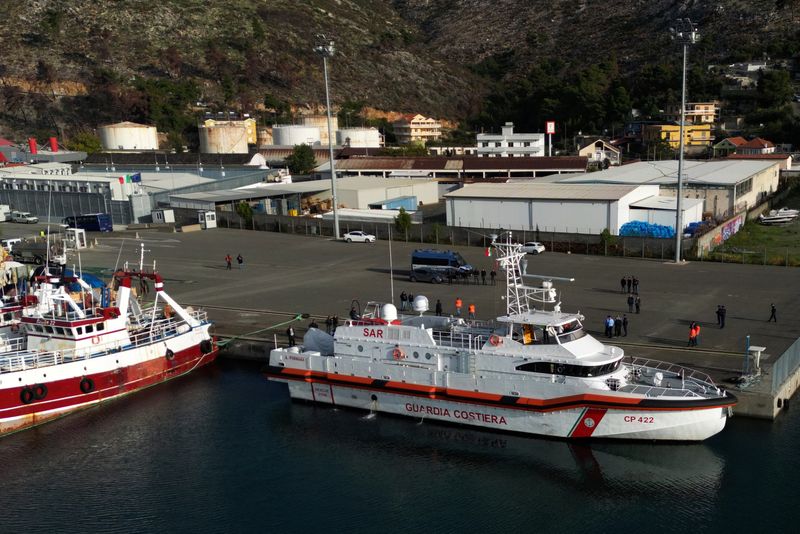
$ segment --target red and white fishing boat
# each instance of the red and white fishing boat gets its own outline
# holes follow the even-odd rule
[[[164,291],[162,277],[157,273],[140,271],[120,270],[114,275],[118,285],[115,300],[102,304],[102,297],[79,278],[52,278],[33,303],[28,295],[28,313],[22,313],[19,322],[20,338],[9,340],[0,355],[0,435],[40,424],[79,409],[89,407],[185,374],[214,360],[218,352],[217,344],[209,332],[211,325],[204,311],[186,310]],[[132,296],[131,281],[152,280],[155,287],[155,300],[144,309]],[[66,283],[81,283],[82,291],[77,298],[66,291]]]
[[[287,383],[291,398],[485,428],[565,438],[611,438],[694,441],[706,439],[722,430],[736,400],[703,373],[667,363],[626,358],[621,348],[603,344],[584,331],[582,314],[562,312],[550,277],[536,287],[525,285],[520,269],[521,245],[512,243],[510,237],[503,243],[495,242],[500,268],[505,272],[507,313],[492,322],[466,321],[461,318],[426,315],[428,300],[420,295],[413,301],[415,316],[400,316],[393,304],[370,303],[362,316],[337,328],[333,336],[313,328],[305,335],[304,346],[272,349],[266,373],[269,379]]]

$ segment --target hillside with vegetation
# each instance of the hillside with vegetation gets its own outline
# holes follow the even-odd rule
[[[678,17],[689,17],[698,24],[703,38],[690,52],[689,93],[691,99],[721,98],[723,90],[722,70],[711,67],[762,58],[785,60],[778,71],[768,72],[759,92],[734,98],[749,123],[777,141],[800,143],[797,123],[789,103],[793,91],[793,60],[800,51],[800,2],[765,0],[715,2],[623,0],[483,1],[475,0],[186,0],[91,2],[84,0],[39,0],[27,3],[5,2],[0,45],[0,135],[74,135],[111,121],[126,120],[156,124],[177,145],[195,143],[197,117],[208,111],[233,110],[257,114],[265,122],[287,122],[302,110],[320,110],[325,98],[321,59],[312,51],[319,33],[336,42],[336,54],[330,61],[331,95],[344,124],[381,123],[390,112],[417,112],[461,124],[454,137],[479,129],[495,129],[509,119],[522,130],[541,131],[544,119],[555,119],[567,133],[612,131],[627,120],[633,107],[648,116],[677,101],[680,87],[680,47],[670,39],[669,28]]]

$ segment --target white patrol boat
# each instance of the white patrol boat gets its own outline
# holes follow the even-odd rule
[[[519,262],[525,255],[509,236],[505,242],[495,242],[500,268],[506,273],[507,314],[490,323],[427,315],[427,299],[421,295],[414,299],[415,316],[399,316],[393,304],[370,303],[362,316],[336,328],[334,337],[314,328],[305,335],[304,346],[272,349],[266,373],[269,379],[288,383],[291,398],[493,429],[565,438],[611,438],[700,441],[721,431],[737,399],[719,388],[703,373],[668,363],[624,357],[622,348],[602,344],[583,329],[583,315],[562,312],[551,280],[545,280],[539,288],[524,285]]]

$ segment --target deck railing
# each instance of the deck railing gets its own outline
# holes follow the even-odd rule
[[[65,350],[41,351],[34,351],[25,349],[24,339],[12,340],[9,345],[10,350],[0,354],[0,374],[22,371],[61,364],[67,362],[98,357],[122,350],[148,345],[158,341],[170,339],[189,331],[190,327],[181,317],[174,317],[169,319],[162,318],[145,324],[132,320],[129,326],[129,337],[127,343],[119,339],[93,346],[89,351],[84,348]],[[202,324],[207,323],[207,315],[205,311],[194,311],[190,314]]]

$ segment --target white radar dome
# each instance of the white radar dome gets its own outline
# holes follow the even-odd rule
[[[421,314],[429,310],[429,303],[428,298],[422,295],[419,295],[414,298],[413,303],[413,311]]]
[[[381,309],[381,319],[389,323],[396,320],[398,316],[397,309],[393,304],[389,303],[383,305]]]

